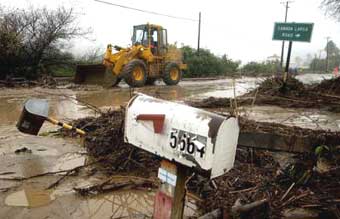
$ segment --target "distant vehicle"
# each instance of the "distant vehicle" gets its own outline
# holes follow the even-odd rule
[[[168,85],[174,85],[178,84],[182,77],[182,70],[186,69],[186,64],[183,64],[181,51],[174,47],[168,45],[167,38],[167,30],[158,25],[150,24],[136,25],[133,27],[132,46],[128,48],[124,48],[117,46],[108,45],[104,57],[103,64],[91,65],[78,65],[76,69],[75,83],[100,84],[106,86],[115,86],[123,79],[130,87],[141,87],[147,84],[153,84],[157,78],[161,78]],[[111,52],[113,48],[118,52],[115,53]]]

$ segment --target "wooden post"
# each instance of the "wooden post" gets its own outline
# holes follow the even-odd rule
[[[183,165],[165,160],[162,160],[161,165],[158,176],[162,182],[158,191],[155,198],[154,211],[153,218],[158,219],[182,219],[184,214],[185,200],[186,194],[185,185],[187,178],[189,175],[189,169]],[[176,182],[173,181],[174,177]]]
[[[284,93],[286,90],[286,83],[289,72],[289,68],[291,55],[292,45],[292,41],[290,41],[289,44],[287,58],[285,70],[283,77],[283,84],[281,88],[281,89]]]
[[[173,207],[172,205],[171,219],[182,219],[183,217],[185,202],[186,192],[185,187],[185,183],[187,179],[188,175],[188,168],[182,165],[178,164],[177,165],[177,180],[175,189]]]

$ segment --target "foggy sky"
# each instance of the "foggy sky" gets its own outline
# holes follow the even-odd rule
[[[274,54],[280,55],[281,47],[281,41],[272,41],[274,22],[283,22],[285,9],[280,0],[233,0],[216,1],[198,0],[173,0],[169,1],[151,0],[105,0],[114,3],[177,16],[198,19],[198,12],[202,11],[201,47],[210,49],[214,53],[218,55],[227,54],[230,59],[240,60],[244,63],[250,61],[261,61]],[[85,28],[90,27],[94,32],[88,37],[92,40],[84,39],[73,40],[74,45],[71,51],[79,55],[88,49],[100,47],[104,51],[108,43],[127,47],[130,43],[133,25],[147,23],[159,24],[168,29],[168,38],[170,43],[175,43],[189,45],[197,48],[197,22],[175,19],[133,11],[103,4],[90,0],[69,0],[57,1],[35,0],[1,0],[0,5],[7,7],[27,7],[31,5],[36,7],[45,6],[49,8],[54,8],[62,5],[66,7],[74,7],[79,15],[79,25]],[[340,23],[325,16],[323,11],[319,8],[321,0],[295,0],[291,5],[288,15],[288,22],[314,22],[314,29],[311,43],[293,43],[292,55],[304,58],[307,53],[317,53],[326,46],[326,37],[329,36],[340,48]]]

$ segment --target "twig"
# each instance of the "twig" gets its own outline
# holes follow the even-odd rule
[[[125,182],[122,182],[118,183],[112,182],[112,178],[108,178],[110,179],[105,180],[101,183],[86,187],[80,188],[72,188],[82,196],[97,194],[100,193],[104,193],[110,191],[114,191],[120,189],[128,189],[137,188],[141,186],[146,187],[152,187],[156,186],[154,180],[153,182],[147,179],[143,180],[132,180],[130,179]]]
[[[78,170],[82,168],[87,167],[94,164],[102,161],[106,159],[100,159],[98,160],[85,165],[76,167],[72,169],[56,171],[51,172],[47,172],[30,176],[28,177],[18,177],[4,178],[0,178],[0,180],[17,181],[23,181],[31,179],[48,175],[51,175],[68,172],[71,171]]]
[[[284,194],[280,200],[281,201],[283,201],[288,194],[294,186],[295,184],[295,183],[294,181]]]
[[[188,197],[195,200],[196,201],[201,202],[201,204],[204,200],[198,197],[198,196],[187,191],[186,193],[187,197]]]
[[[70,171],[66,172],[66,174],[64,175],[55,182],[51,184],[51,185],[46,188],[47,189],[55,188],[55,187],[59,185],[60,182],[68,176],[72,174],[71,173],[75,172],[79,169],[71,169]]]
[[[304,197],[309,195],[311,193],[308,191],[305,193],[303,193],[297,196],[293,196],[280,206],[280,208],[281,208],[293,202],[294,201],[298,200]]]
[[[42,91],[38,91],[36,92],[41,93],[53,96],[61,96],[66,98],[69,99],[76,101],[82,105],[96,112],[97,113],[102,114],[103,112],[97,107],[96,106],[86,102],[78,99],[78,98],[70,96],[71,95],[62,94],[58,94]]]
[[[10,171],[6,172],[1,172],[0,175],[5,175],[14,174],[16,172]]]
[[[241,190],[229,191],[229,194],[239,193],[248,192],[254,190],[258,188],[256,185],[255,187],[253,187]]]

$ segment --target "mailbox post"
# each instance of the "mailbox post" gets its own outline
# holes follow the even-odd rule
[[[165,218],[177,219],[182,218],[183,214],[185,199],[185,184],[190,173],[196,169],[207,172],[212,179],[223,174],[232,168],[234,163],[239,132],[238,120],[234,117],[227,118],[213,113],[181,104],[158,99],[142,94],[138,94],[129,101],[126,111],[124,138],[125,142],[129,143],[139,148],[143,149],[163,158],[159,169],[158,176],[162,183],[156,195],[155,200],[154,218]]]
[[[190,173],[190,169],[180,164],[172,162],[166,160],[162,160],[158,175],[162,183],[155,197],[154,211],[153,218],[157,219],[170,218],[175,219],[179,218],[183,218],[183,214],[184,210],[186,193],[185,184],[188,178]]]

